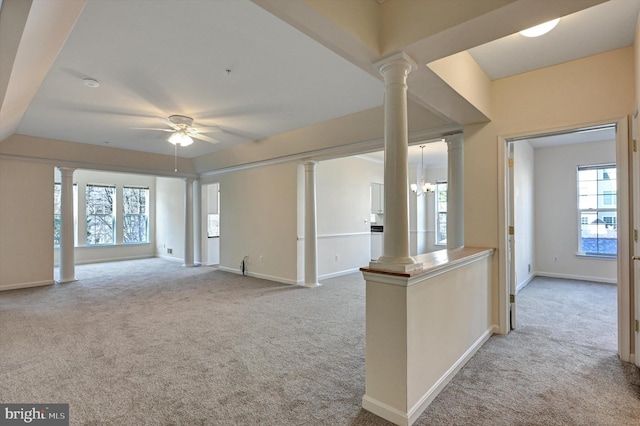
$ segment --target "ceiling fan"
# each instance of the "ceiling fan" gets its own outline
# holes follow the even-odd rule
[[[193,118],[181,115],[172,115],[167,118],[159,118],[165,123],[171,127],[170,129],[164,128],[139,128],[137,129],[148,130],[162,131],[171,133],[167,140],[171,144],[184,147],[192,144],[194,138],[211,143],[218,143],[219,141],[204,134],[205,133],[211,133],[224,132],[221,128],[216,126],[205,128],[199,128],[193,127]]]

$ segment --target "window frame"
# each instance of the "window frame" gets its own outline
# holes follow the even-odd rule
[[[117,226],[116,217],[116,210],[117,206],[116,204],[117,190],[116,185],[100,184],[93,184],[87,183],[85,187],[85,226],[87,237],[85,243],[87,247],[112,246],[116,245]],[[110,213],[90,213],[89,210],[90,203],[88,194],[89,188],[99,188],[112,189],[111,200]],[[89,233],[90,227],[89,216],[103,219],[105,226],[108,226],[106,218],[111,218],[111,241],[106,242],[94,243],[90,243]],[[103,232],[102,231],[99,235],[109,235]]]
[[[121,187],[122,193],[122,202],[123,206],[122,211],[122,231],[123,239],[122,243],[125,245],[138,244],[144,244],[149,243],[150,238],[149,233],[149,206],[150,190],[148,186],[124,185]],[[144,222],[144,240],[132,241],[127,241],[127,235],[128,218],[132,217],[136,217],[140,219]],[[127,201],[126,191],[129,190],[146,191],[144,198],[144,203],[137,206],[144,212],[140,213],[127,213],[127,208],[129,205]]]
[[[448,214],[447,216],[448,208],[448,184],[447,180],[437,180],[435,183],[435,199],[434,204],[435,216],[434,223],[435,225],[434,246],[447,246],[447,231],[446,233]],[[440,195],[443,185],[447,186],[444,191],[446,200],[444,201],[445,211],[440,211]],[[441,229],[444,225],[444,238],[441,238]],[[442,215],[444,215],[444,224],[442,221]]]
[[[615,162],[589,165],[579,165],[576,170],[577,198],[577,256],[595,257],[616,258],[617,254],[618,235],[617,230],[617,166]],[[585,232],[595,236],[595,251],[585,250]],[[581,179],[581,172],[590,170],[597,171],[596,179]],[[580,197],[595,197],[595,207],[581,207],[584,200]],[[605,240],[612,240],[611,235],[612,231],[615,232],[615,251],[607,250],[609,243]],[[615,176],[612,180],[605,172],[601,178],[599,170],[612,169],[616,170]],[[590,181],[592,187],[595,182],[595,192],[584,192],[586,186]],[[592,222],[588,217],[595,218]],[[609,181],[609,186],[603,183]],[[613,181],[613,189],[610,188]],[[605,218],[611,219],[609,222]]]

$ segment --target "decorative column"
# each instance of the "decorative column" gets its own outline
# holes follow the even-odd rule
[[[194,258],[193,222],[193,188],[194,178],[185,178],[185,204],[184,208],[185,214],[184,261],[184,266],[194,266],[193,258]]]
[[[200,180],[196,179],[193,184],[194,198],[193,208],[194,210],[193,220],[194,236],[194,263],[197,267],[202,264],[202,192]]]
[[[371,269],[387,270],[399,272],[406,272],[421,268],[410,255],[408,189],[409,191],[408,172],[408,130],[407,107],[407,77],[409,72],[418,67],[409,56],[402,52],[386,58],[374,64],[383,77],[385,85],[384,112],[384,191],[385,207],[384,252],[382,257],[377,261],[369,263]]]
[[[317,275],[317,227],[316,194],[316,182],[315,182],[317,162],[313,161],[304,162],[305,170],[305,229],[304,233],[305,261],[305,287],[314,287],[319,286]]]
[[[464,193],[463,172],[464,168],[463,139],[463,135],[459,135],[447,140],[448,150],[447,213],[447,248],[450,249],[460,247],[464,245]]]
[[[66,283],[76,281],[75,274],[74,241],[73,210],[73,178],[74,168],[63,167],[59,167],[61,175],[61,214],[60,237],[60,259],[59,278],[58,283]]]

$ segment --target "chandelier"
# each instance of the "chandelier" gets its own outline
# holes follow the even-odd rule
[[[421,168],[420,175],[421,179],[420,181],[420,185],[414,183],[410,185],[411,190],[418,196],[422,195],[424,193],[428,193],[435,192],[436,187],[433,183],[425,182],[423,175],[424,169],[424,149],[425,145],[420,145],[422,158],[421,161]]]

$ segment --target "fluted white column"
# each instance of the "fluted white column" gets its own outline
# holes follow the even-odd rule
[[[193,258],[194,256],[193,222],[193,188],[194,178],[185,178],[185,198],[184,202],[185,220],[184,245],[184,266],[194,266]]]
[[[74,238],[73,213],[73,174],[76,169],[65,167],[59,167],[61,175],[61,213],[60,236],[60,254],[59,283],[64,283],[76,281],[75,275]]]
[[[305,227],[304,236],[305,258],[305,287],[311,287],[319,286],[317,271],[317,216],[316,193],[316,170],[317,162],[313,161],[304,162],[305,170]]]
[[[459,135],[451,139],[447,139],[448,149],[448,176],[447,199],[447,249],[459,247],[464,245],[464,194],[463,171],[464,167],[463,144],[463,136]]]
[[[410,271],[421,267],[410,254],[408,192],[409,188],[408,175],[408,130],[407,107],[407,76],[411,70],[417,68],[416,64],[405,53],[397,53],[374,64],[383,77],[385,86],[384,111],[384,183],[385,215],[384,252],[382,257],[377,261],[371,263],[369,268],[396,271]]]
[[[202,264],[202,192],[200,180],[196,179],[193,184],[194,197],[193,208],[194,248],[194,264],[198,265]]]

